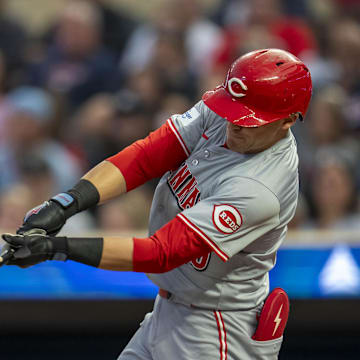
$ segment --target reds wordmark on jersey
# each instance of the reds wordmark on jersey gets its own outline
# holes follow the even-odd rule
[[[185,163],[175,172],[171,172],[168,179],[168,184],[170,188],[177,200],[178,205],[181,210],[184,210],[193,206],[200,200],[200,192],[197,186],[197,182],[195,177],[191,173],[186,163]]]

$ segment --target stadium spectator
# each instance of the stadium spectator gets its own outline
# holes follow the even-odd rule
[[[159,74],[152,68],[148,66],[148,67],[141,71],[130,74],[124,87],[118,92],[117,97],[121,108],[126,112],[131,110],[137,108],[137,111],[145,111],[150,117],[156,112],[160,105],[165,94],[164,86],[163,82],[159,78]]]
[[[217,23],[223,27],[228,27],[234,25],[234,24],[245,23],[249,15],[250,11],[250,4],[251,0],[220,0],[217,5],[215,9],[213,17],[216,23]],[[312,13],[313,7],[311,6],[313,2],[310,2],[306,0],[299,0],[295,1],[291,0],[282,0],[281,3],[283,11],[287,14],[292,16],[306,18],[311,17]],[[323,2],[319,5],[323,7],[322,8],[326,7],[326,3]]]
[[[353,174],[352,167],[343,159],[337,154],[329,152],[318,158],[314,171],[311,186],[311,195],[310,199],[314,213],[311,219],[303,225],[303,228],[334,230],[359,230],[360,226],[359,215],[355,213],[358,202],[358,197],[356,193],[355,180]]]
[[[48,133],[48,129],[53,115],[53,105],[51,96],[43,90],[38,88],[24,86],[16,89],[9,94],[7,98],[10,109],[10,113],[7,119],[6,126],[6,140],[0,146],[0,167],[7,170],[0,172],[0,191],[13,184],[19,181],[20,175],[20,164],[25,156],[32,154],[42,158],[50,168],[53,174],[57,184],[56,191],[68,188],[73,184],[80,174],[80,169],[76,161],[63,144],[51,138]]]
[[[55,178],[53,173],[47,162],[43,158],[36,154],[32,153],[28,153],[23,156],[19,161],[19,181],[31,190],[32,199],[34,206],[44,199],[44,200],[48,199],[52,196],[54,192],[57,187]]]
[[[99,228],[103,232],[114,235],[119,233],[119,232],[132,234],[137,233],[143,229],[146,229],[148,225],[148,218],[150,210],[152,194],[146,185],[128,193],[123,197],[114,200],[103,205],[98,208]]]
[[[157,89],[157,84],[156,79],[152,73],[148,73],[149,77],[145,76],[139,77],[139,81],[133,80],[132,92],[126,89],[117,93],[114,98],[116,111],[116,116],[115,123],[113,123],[113,137],[119,149],[121,149],[139,139],[146,137],[149,132],[152,128],[152,116],[154,112],[158,107],[160,102],[153,107],[151,101],[159,101],[154,94],[146,94],[146,89]]]
[[[341,69],[338,80],[343,87],[350,93],[360,91],[360,71],[359,67],[360,55],[360,26],[358,22],[348,18],[340,18],[332,22],[328,29],[329,33],[330,52],[330,56],[338,65]]]
[[[116,10],[112,7],[106,1],[102,0],[86,0],[88,1],[97,7],[101,17],[103,26],[102,27],[102,43],[108,48],[115,54],[117,58],[121,55],[133,30],[135,29],[136,23],[133,18],[123,11]]]
[[[360,61],[360,23],[350,18],[341,17],[329,25],[329,40],[330,48],[329,57],[335,62],[338,73],[337,82],[341,84],[346,90],[349,96],[349,100],[347,106],[347,110],[345,113],[346,118],[351,128],[358,130],[360,129],[360,69],[359,65]]]
[[[172,113],[185,113],[193,100],[199,100],[204,89],[213,88],[223,82],[223,72],[229,62],[242,53],[256,48],[273,47],[285,48],[304,60],[312,73],[315,94],[305,122],[294,127],[299,150],[303,212],[295,228],[309,216],[313,216],[315,202],[311,202],[307,211],[307,200],[316,199],[315,192],[318,170],[318,160],[329,153],[336,153],[352,169],[357,195],[360,188],[360,144],[359,140],[360,120],[360,27],[357,0],[331,0],[319,2],[280,0],[222,0],[218,7],[217,25],[207,16],[198,1],[186,0],[161,1],[147,21],[138,25],[125,10],[116,10],[104,0],[71,0],[63,7],[51,26],[53,30],[41,49],[33,32],[26,32],[18,20],[7,16],[6,1],[0,0],[0,63],[0,165],[7,170],[0,173],[0,192],[19,182],[32,188],[37,197],[44,197],[48,193],[66,189],[81,172],[161,125]],[[25,111],[19,111],[13,96],[24,91],[30,100]],[[40,92],[48,100],[42,101],[33,94]],[[120,68],[126,72],[126,78],[119,78]],[[22,69],[27,69],[27,78],[22,76]],[[31,83],[37,87],[22,87]],[[55,173],[59,166],[63,168],[59,173]],[[46,104],[50,98],[50,109]]]
[[[152,125],[154,129],[160,127],[168,118],[174,114],[183,114],[191,107],[191,103],[188,98],[181,94],[175,93],[171,93],[164,97],[160,107],[155,115],[154,114]]]
[[[63,95],[68,101],[69,107],[73,110],[95,93],[106,91],[116,86],[116,64],[114,56],[101,44],[102,25],[101,16],[96,7],[86,1],[80,0],[71,2],[64,8],[60,16],[53,43],[48,48],[42,58],[35,61],[29,66],[29,82],[33,85],[47,88],[57,94]]]
[[[350,132],[343,113],[347,103],[347,95],[343,88],[337,85],[332,85],[317,92],[312,101],[311,110],[308,117],[304,123],[295,127],[295,135],[297,139],[298,145],[300,164],[301,187],[304,192],[308,192],[308,186],[312,177],[314,167],[317,161],[317,158],[322,156],[322,153],[330,151],[338,154],[347,160],[354,170],[354,175],[358,175],[355,171],[358,167],[360,152],[360,144],[354,137],[352,132]]]
[[[89,169],[94,166],[105,158],[121,150],[120,146],[115,140],[114,131],[114,127],[116,120],[116,108],[114,98],[109,94],[103,93],[99,93],[86,101],[74,115],[65,128],[63,135],[67,140],[74,152],[78,154],[84,165],[85,170]]]
[[[267,47],[277,46],[282,48],[303,59],[309,53],[317,50],[316,40],[311,28],[306,22],[299,18],[285,14],[279,0],[253,0],[246,2],[247,9],[244,17],[237,23],[232,24],[226,27],[222,42],[217,51],[213,64],[214,70],[224,72],[233,61],[239,56],[251,50],[256,50],[250,46],[252,42],[248,39],[253,36],[255,31],[264,35],[264,39],[259,38],[255,45],[258,46],[260,40],[262,40],[262,46],[268,43]]]
[[[195,73],[203,73],[208,71],[215,49],[220,45],[222,30],[205,16],[198,0],[169,0],[161,3],[155,10],[151,21],[136,28],[130,39],[121,62],[121,67],[125,73],[137,72],[143,70],[148,65],[152,58],[154,52],[156,41],[161,33],[183,34],[184,38],[184,44],[187,55],[188,67]]]
[[[7,12],[7,1],[3,0],[0,0],[0,48],[3,58],[1,62],[5,64],[7,71],[6,81],[5,85],[7,89],[21,84],[23,73],[23,69],[26,62],[26,55],[29,37],[21,23]]]
[[[1,231],[8,232],[15,232],[18,227],[22,224],[24,215],[28,210],[30,206],[34,206],[38,200],[34,201],[35,199],[33,198],[31,188],[21,183],[17,183],[7,189],[7,190],[0,193],[0,227]]]
[[[157,79],[162,83],[164,93],[176,93],[181,94],[194,101],[197,95],[197,80],[196,73],[193,72],[189,66],[187,59],[187,53],[185,47],[184,39],[181,34],[163,33],[158,36],[154,46],[154,52],[151,60],[149,66],[157,75]]]
[[[5,101],[6,97],[5,92],[5,78],[7,77],[7,73],[4,54],[0,51],[0,144],[4,142],[6,134],[5,133],[5,125],[9,109],[7,102]]]

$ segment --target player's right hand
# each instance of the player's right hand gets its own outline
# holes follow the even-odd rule
[[[37,230],[43,230],[47,235],[54,236],[61,230],[66,221],[65,209],[59,204],[53,200],[49,200],[38,206],[28,211],[24,218],[22,226],[17,230],[17,234],[29,234],[33,232],[40,232]]]
[[[16,265],[20,267],[25,268],[38,264],[47,260],[53,259],[54,256],[57,252],[56,241],[60,241],[64,249],[67,248],[65,237],[58,238],[47,236],[41,234],[21,235],[3,234],[2,238],[6,243],[4,247],[11,250],[12,254],[11,258],[7,260],[6,265]],[[62,255],[66,260],[66,254]]]

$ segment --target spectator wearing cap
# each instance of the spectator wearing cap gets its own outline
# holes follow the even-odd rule
[[[44,160],[50,169],[56,182],[57,191],[72,186],[80,174],[80,170],[78,164],[68,150],[60,143],[53,139],[49,135],[49,130],[53,114],[53,104],[51,96],[46,92],[39,88],[24,86],[16,89],[9,93],[7,97],[7,101],[10,109],[5,128],[6,135],[6,141],[0,145],[0,165],[2,170],[0,173],[0,191],[14,183],[19,181],[21,177],[20,170],[20,164],[23,164],[23,159],[31,154]]]
[[[102,19],[98,9],[89,2],[77,0],[66,5],[59,16],[58,23],[53,41],[42,58],[36,60],[29,67],[29,81],[33,85],[47,88],[64,100],[70,111],[74,110],[96,93],[113,89],[116,75],[116,63],[115,56],[101,43],[102,27]]]

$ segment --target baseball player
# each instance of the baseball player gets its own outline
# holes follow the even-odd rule
[[[159,129],[104,161],[88,172],[74,188],[53,198],[28,212],[17,235],[4,234],[6,256],[11,252],[9,264],[25,267],[47,260],[72,260],[104,269],[143,272],[160,288],[152,313],[147,314],[139,329],[120,356],[119,360],[160,360],[169,359],[230,360],[277,359],[289,310],[288,298],[282,289],[276,289],[269,295],[269,272],[275,264],[276,252],[286,235],[288,223],[294,215],[298,194],[298,160],[295,140],[289,128],[305,115],[310,100],[312,88],[310,73],[301,61],[286,51],[275,49],[265,49],[246,54],[233,62],[223,85],[205,93],[201,101],[183,115],[174,115]],[[96,204],[104,202],[134,188],[155,177],[162,177],[155,191],[150,215],[149,238],[76,238],[55,236],[69,217]]]

